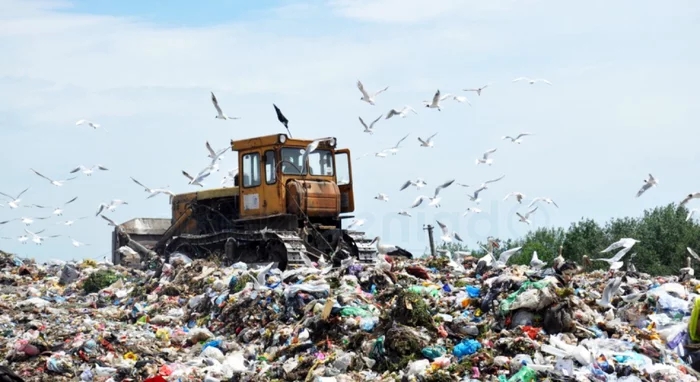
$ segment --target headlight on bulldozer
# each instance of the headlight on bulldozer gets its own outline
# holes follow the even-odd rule
[[[286,142],[287,138],[288,137],[284,134],[280,134],[279,137],[279,143],[284,144]]]

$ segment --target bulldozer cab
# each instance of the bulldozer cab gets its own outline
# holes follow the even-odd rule
[[[288,138],[286,134],[280,134],[236,141],[232,141],[232,150],[238,153],[238,183],[240,199],[239,207],[241,219],[288,214],[331,220],[338,220],[341,213],[354,211],[354,201],[352,183],[352,171],[348,149],[335,149],[335,139],[319,144],[316,150],[308,154],[306,165],[302,162],[305,148],[313,141]]]

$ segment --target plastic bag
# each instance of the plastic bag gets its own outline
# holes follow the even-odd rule
[[[179,262],[180,262],[184,265],[186,265],[192,263],[192,259],[183,253],[177,252],[170,254],[169,264],[173,264],[173,265]]]
[[[519,371],[508,380],[508,382],[528,382],[535,381],[536,376],[536,372],[532,369],[527,366],[523,366]]]
[[[466,286],[466,290],[470,298],[475,298],[480,296],[481,288],[476,286]]]
[[[457,344],[453,349],[453,354],[459,358],[476,353],[482,346],[477,340],[470,339]]]

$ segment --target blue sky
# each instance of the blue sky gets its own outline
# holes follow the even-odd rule
[[[29,228],[66,236],[47,240],[42,247],[16,242],[25,227],[18,221],[0,226],[1,249],[44,260],[105,256],[110,246],[110,228],[94,215],[100,202],[121,199],[130,203],[106,214],[120,223],[135,217],[168,217],[169,209],[166,198],[145,199],[145,193],[129,180],[130,175],[151,187],[168,186],[175,192],[193,191],[179,171],[196,172],[207,164],[205,141],[222,148],[232,139],[283,132],[270,105],[274,102],[286,113],[294,136],[312,138],[333,135],[356,156],[390,147],[406,133],[411,133],[397,156],[382,159],[369,156],[354,163],[357,216],[366,219],[367,234],[421,253],[427,245],[422,225],[440,219],[473,244],[489,235],[505,238],[519,236],[538,226],[567,226],[585,216],[604,221],[615,216],[639,216],[647,208],[679,201],[689,192],[700,191],[697,143],[700,137],[699,79],[695,72],[700,63],[700,4],[689,0],[666,4],[650,1],[592,1],[578,4],[552,1],[348,0],[319,1],[169,2],[167,8],[149,2],[0,0],[0,134],[0,157],[5,175],[0,190],[13,195],[30,186],[21,203],[56,205],[78,196],[62,218],[39,221]],[[482,194],[481,215],[461,217],[469,202],[462,187],[452,186],[442,192],[442,208],[417,207],[410,219],[396,215],[422,193],[412,189],[397,191],[405,179],[423,177],[428,183],[425,194],[447,179],[474,185],[501,175],[507,176]],[[517,221],[514,212],[527,209],[503,198],[510,191],[553,198],[561,208],[540,206],[530,227]],[[111,169],[88,178],[81,176],[58,189],[30,172],[31,167],[51,177],[64,178],[78,165],[101,164]],[[362,132],[357,116],[369,120],[408,103],[420,113],[404,119],[380,120],[372,137]],[[437,90],[467,96],[473,106],[448,101],[441,113],[421,106]],[[47,215],[46,209],[1,207],[0,220]],[[360,78],[369,90],[391,86],[372,106],[362,102],[355,83]],[[226,113],[243,117],[238,121],[215,121],[208,91],[214,91]],[[661,183],[637,200],[634,195],[650,171]],[[236,167],[231,154],[224,158],[221,172],[204,181],[210,187],[217,186],[225,171]],[[536,134],[518,146],[499,139],[525,130]],[[492,166],[475,166],[474,160],[490,148],[497,148]],[[548,78],[554,86],[510,82],[520,76]],[[82,117],[101,123],[109,132],[74,125]],[[436,133],[434,149],[420,148],[416,138]],[[69,229],[56,224],[59,220],[88,216]],[[480,96],[460,90],[493,82]],[[73,249],[67,236],[92,245]],[[389,203],[372,199],[379,192],[389,194]]]

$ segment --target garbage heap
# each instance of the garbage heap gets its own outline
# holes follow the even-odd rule
[[[375,264],[348,263],[338,268],[316,263],[282,272],[269,266],[251,269],[242,262],[226,268],[204,260],[193,261],[183,255],[172,256],[158,273],[86,260],[79,263],[55,261],[41,265],[6,254],[0,254],[0,326],[3,336],[0,375],[13,372],[24,381],[369,381],[696,381],[698,374],[697,331],[700,299],[696,299],[697,280],[690,277],[654,277],[636,272],[582,272],[579,267],[534,269],[523,266],[486,266],[474,257],[443,257],[412,260],[380,256]],[[620,288],[611,294],[609,284]]]

